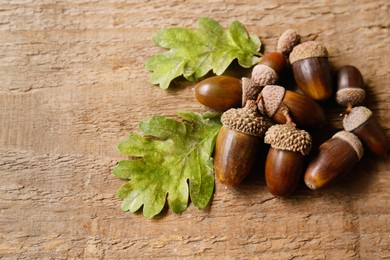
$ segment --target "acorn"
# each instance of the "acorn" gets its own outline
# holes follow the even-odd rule
[[[216,76],[205,79],[196,84],[194,91],[196,100],[202,104],[210,108],[220,111],[225,111],[230,108],[241,107],[242,97],[242,91],[241,80],[237,78],[223,75],[224,76]]]
[[[259,62],[259,64],[262,64],[267,66],[274,70],[277,74],[278,76],[282,75],[283,71],[285,70],[287,65],[287,61],[284,55],[280,52],[268,52],[263,55]]]
[[[326,48],[321,43],[314,41],[307,41],[296,46],[290,54],[289,58],[292,65],[293,75],[298,86],[302,91],[305,94],[316,100],[321,101],[328,99],[332,94],[333,90],[332,83],[332,78],[328,58],[328,53]]]
[[[337,85],[336,98],[336,102],[340,105],[348,107],[352,107],[361,104],[364,100],[366,95],[365,86],[362,74],[356,67],[350,65],[346,65],[340,68],[339,68],[336,74],[337,76]]]
[[[230,109],[222,114],[221,121],[223,125],[220,130],[217,137],[214,156],[214,167],[215,173],[219,181],[223,184],[233,187],[237,186],[247,175],[253,167],[256,158],[260,152],[262,138],[265,132],[272,124],[270,120],[262,116],[258,113],[255,101],[249,100],[244,108],[234,109]]]
[[[381,156],[385,155],[389,152],[390,143],[383,129],[377,121],[373,116],[371,110],[363,106],[359,106],[353,108],[346,112],[343,121],[343,126],[345,130],[354,133],[363,143],[367,148],[375,154]]]
[[[251,79],[258,85],[262,86],[275,84],[279,79],[280,76],[286,68],[287,64],[286,58],[282,53],[278,52],[268,52],[260,59],[259,64],[253,67]]]
[[[293,120],[299,127],[306,128],[319,128],[326,124],[326,116],[321,106],[311,98],[305,95],[289,90],[277,85],[267,85],[262,90],[257,100],[259,111],[264,115],[268,116],[278,123],[282,124],[286,123],[286,118],[282,111],[283,107],[287,107]]]
[[[311,161],[308,166],[304,176],[305,184],[311,189],[318,189],[332,182],[338,177],[348,173],[362,157],[364,151],[362,143],[356,135],[346,131],[341,131],[337,133],[330,139],[320,145],[318,153]]]
[[[305,164],[305,156],[309,154],[312,146],[312,140],[310,134],[306,131],[297,129],[293,123],[289,122],[289,123],[271,126],[267,131],[264,138],[264,142],[271,145],[271,147],[267,155],[265,169],[265,178],[267,187],[270,193],[276,196],[287,196],[293,193],[295,190],[303,173]]]
[[[288,56],[291,52],[295,46],[297,46],[300,42],[301,39],[299,34],[294,30],[293,29],[289,29],[283,32],[278,40],[277,47],[277,51],[281,52],[282,53],[286,56]]]

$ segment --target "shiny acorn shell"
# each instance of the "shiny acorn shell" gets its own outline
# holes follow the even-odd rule
[[[361,143],[357,137],[351,133],[344,131],[337,134],[332,138],[322,144],[319,148],[318,154],[310,161],[304,176],[305,184],[311,189],[318,189],[331,183],[338,177],[346,174],[351,171],[351,170],[360,159],[363,153],[363,148]],[[352,138],[350,142],[341,136],[347,136],[347,138]]]
[[[265,178],[267,187],[270,193],[276,196],[288,196],[292,194],[295,190],[303,173],[305,162],[304,157],[301,153],[290,151],[277,149],[271,147],[267,155],[265,169]]]
[[[256,158],[259,156],[262,138],[265,132],[272,124],[270,120],[262,116],[258,113],[255,101],[249,100],[244,108],[234,109],[230,109],[222,114],[221,119],[223,125],[218,134],[214,154],[214,168],[216,176],[221,183],[232,187],[236,186],[245,178],[252,168]]]
[[[339,105],[346,106],[356,106],[360,104],[364,101],[366,94],[365,90],[365,86],[362,74],[356,67],[350,65],[346,65],[341,67],[337,70],[336,77],[337,88],[336,95],[336,101]]]
[[[196,100],[202,104],[206,106],[215,110],[221,111],[225,111],[231,108],[241,107],[242,99],[242,91],[241,80],[237,78],[229,76],[214,76],[201,81],[196,84],[194,91]]]
[[[373,116],[373,114],[371,110],[363,106],[357,106],[359,107],[354,107],[344,116],[343,123],[344,129],[353,133],[357,136],[370,151],[377,155],[382,156],[387,155],[389,151],[390,147],[390,142],[385,132],[381,126],[378,122]]]
[[[255,160],[259,156],[261,144],[261,138],[257,136],[253,136],[230,129],[223,125],[218,135],[215,148],[214,157],[214,169],[216,176],[221,183],[230,187],[234,187],[241,183],[244,178],[248,175],[254,164]]]
[[[324,57],[313,57],[297,61],[292,64],[292,67],[294,78],[298,86],[302,91],[303,93],[316,100],[321,101],[325,100],[331,97],[333,90],[332,83],[333,85],[328,58]]]
[[[310,134],[306,131],[297,129],[294,124],[288,123],[287,124],[270,126],[265,135],[264,141],[272,146],[271,147],[267,155],[265,169],[265,178],[268,190],[272,194],[276,196],[287,196],[293,193],[303,173],[305,164],[304,156],[309,154],[312,142]]]
[[[390,145],[389,139],[387,138],[386,134],[383,129],[375,118],[371,117],[366,122],[355,129],[351,132],[358,136],[367,147],[370,150],[375,154],[381,156],[387,155],[389,151]]]
[[[321,43],[313,41],[308,41],[295,46],[289,57],[293,72],[294,78],[298,86],[302,91],[305,94],[318,101],[322,101],[330,98],[333,93],[333,83],[332,76],[328,59],[328,54],[326,48]]]

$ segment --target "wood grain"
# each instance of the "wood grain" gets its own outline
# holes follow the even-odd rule
[[[217,182],[212,205],[206,211],[199,211],[191,204],[186,212],[178,216],[166,209],[157,219],[145,219],[142,215],[120,211],[120,201],[114,193],[123,182],[112,175],[111,170],[122,157],[116,150],[117,143],[126,139],[128,132],[138,132],[137,125],[140,120],[156,113],[172,117],[178,109],[189,109],[200,112],[208,110],[193,100],[193,85],[177,79],[172,89],[164,91],[149,83],[150,73],[144,69],[145,60],[162,50],[151,43],[151,36],[159,29],[170,26],[194,27],[197,19],[202,16],[212,17],[226,26],[235,18],[245,24],[248,30],[261,36],[266,51],[274,50],[279,35],[287,28],[295,28],[306,38],[315,35],[327,46],[333,68],[348,64],[355,65],[361,70],[368,88],[367,104],[390,137],[390,67],[387,62],[390,55],[390,3],[386,1],[297,1],[293,0],[239,1],[98,1],[82,0],[66,1],[31,0],[0,2],[0,258],[5,259],[155,259],[188,258],[213,259],[390,259],[390,163],[388,158],[379,158],[367,153],[351,174],[329,188],[314,192],[301,185],[296,193],[289,199],[274,198],[266,190],[261,162],[237,190],[227,189]],[[327,111],[332,128],[340,129],[339,108],[331,107]]]

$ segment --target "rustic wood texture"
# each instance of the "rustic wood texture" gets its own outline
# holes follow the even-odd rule
[[[174,116],[176,110],[189,109],[200,112],[208,110],[194,100],[192,85],[181,80],[176,81],[176,85],[166,92],[150,84],[144,65],[147,59],[162,50],[152,44],[151,37],[158,29],[171,26],[194,26],[200,16],[210,16],[227,26],[234,18],[245,24],[248,30],[261,36],[266,51],[274,50],[279,35],[287,28],[294,28],[305,37],[316,35],[328,48],[333,68],[348,64],[355,65],[361,70],[368,88],[367,104],[390,137],[390,32],[390,1],[297,1],[293,0],[181,1],[102,1],[2,0],[0,7],[0,258],[5,259],[119,259],[123,258],[146,259],[194,258],[207,259],[390,259],[390,160],[367,154],[351,174],[329,188],[314,193],[301,185],[291,198],[282,199],[271,197],[265,186],[262,167],[258,166],[237,190],[227,189],[217,182],[212,205],[206,211],[199,211],[191,204],[186,212],[178,216],[167,210],[155,219],[145,219],[142,215],[121,211],[116,191],[123,181],[113,176],[111,170],[122,157],[116,150],[117,143],[126,139],[129,132],[138,132],[137,125],[140,120],[154,114]],[[327,112],[333,129],[340,129],[339,108],[330,108]]]

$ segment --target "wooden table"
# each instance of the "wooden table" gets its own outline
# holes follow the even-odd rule
[[[186,109],[202,112],[208,110],[193,99],[193,84],[183,82],[165,92],[149,83],[150,73],[144,67],[146,59],[163,50],[153,45],[150,37],[160,28],[181,26],[195,27],[198,17],[209,16],[226,26],[235,19],[241,21],[249,31],[260,36],[266,51],[274,51],[278,37],[285,29],[294,28],[305,37],[316,35],[327,46],[333,68],[348,64],[356,65],[364,76],[368,89],[366,105],[372,109],[377,119],[390,137],[390,32],[390,3],[386,1],[282,1],[161,1],[48,1],[6,1],[0,4],[0,258],[9,259],[114,259],[129,258],[140,259],[181,258],[218,259],[390,259],[390,161],[386,158],[378,158],[368,152],[352,173],[336,184],[324,190],[313,192],[301,185],[293,196],[287,199],[274,198],[266,189],[262,171],[252,173],[237,190],[227,189],[218,182],[211,206],[204,211],[199,211],[191,204],[183,214],[177,216],[168,210],[155,219],[146,219],[142,215],[121,211],[116,191],[124,182],[112,175],[112,169],[123,157],[117,151],[117,146],[131,132],[138,132],[138,122],[145,118],[157,114],[173,117],[177,110]],[[331,109],[328,113],[332,127],[340,129],[339,109]]]

